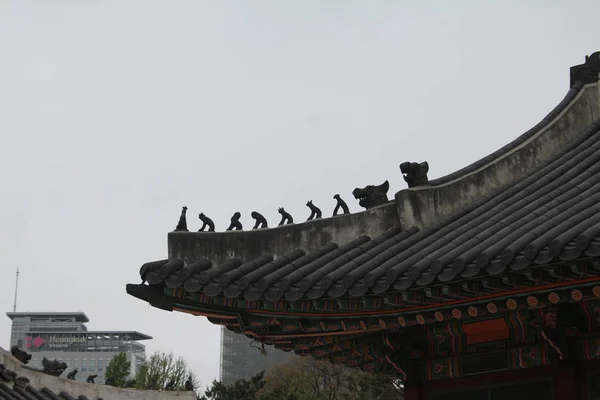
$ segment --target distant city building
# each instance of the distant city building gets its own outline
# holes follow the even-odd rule
[[[222,327],[221,332],[221,352],[220,381],[226,384],[230,384],[240,379],[248,379],[262,370],[266,370],[274,366],[282,364],[294,357],[294,352],[287,352],[277,349],[272,346],[265,346],[266,354],[262,355],[260,350],[262,345],[243,335],[237,334]]]
[[[79,370],[76,377],[78,381],[84,381],[91,374],[97,374],[96,383],[104,383],[104,375],[107,365],[114,356],[122,352],[126,353],[128,359],[131,364],[131,376],[133,377],[145,358],[145,346],[138,341],[152,339],[152,337],[133,331],[89,331],[85,325],[90,319],[82,312],[10,312],[6,314],[12,321],[11,340],[10,345],[19,347],[31,354],[32,358],[28,365],[35,368],[42,368],[42,359],[46,356],[50,361],[55,359],[65,362],[69,368],[63,373],[64,377],[74,369]]]

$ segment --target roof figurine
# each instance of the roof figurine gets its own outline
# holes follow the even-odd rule
[[[12,346],[11,349],[11,355],[17,359],[22,363],[24,364],[28,364],[31,359],[31,355],[22,350],[17,347],[19,346]]]
[[[208,228],[208,232],[214,232],[215,230],[215,226],[213,221],[203,213],[200,213],[198,217],[202,221],[203,225],[202,226],[199,230],[198,232],[204,232],[206,228]]]
[[[239,220],[241,217],[241,213],[239,212],[235,212],[233,216],[231,218],[231,222],[229,227],[228,227],[227,231],[236,230],[243,230],[243,226]]]
[[[171,264],[161,261],[148,277],[148,284],[127,284],[127,293],[158,308],[198,315],[267,346],[371,371],[393,374],[405,382],[405,400],[441,399],[449,389],[465,392],[483,386],[489,399],[489,383],[501,381],[545,398],[546,391],[556,387],[556,398],[588,398],[592,390],[572,377],[600,375],[600,323],[594,316],[600,308],[600,90],[598,81],[600,53],[593,53],[583,65],[571,68],[571,77],[576,79],[563,100],[539,123],[501,149],[453,173],[429,180],[427,163],[403,163],[400,168],[409,186],[388,199],[389,182],[354,190],[353,195],[366,210],[358,213],[233,236],[223,233],[190,236],[171,232],[168,237]],[[557,380],[555,386],[544,381],[533,389],[533,378]],[[464,398],[485,398],[464,394]]]
[[[337,216],[341,207],[342,211],[341,215],[349,214],[350,212],[348,207],[345,201],[341,198],[339,194],[336,194],[332,197],[337,201],[333,212],[333,216]]]
[[[311,211],[311,213],[307,221],[310,221],[314,219],[318,219],[322,218],[322,213],[320,209],[316,206],[313,204],[312,200],[311,200],[306,203],[306,205]]]
[[[384,183],[378,186],[373,185],[369,185],[363,188],[356,188],[352,193],[355,198],[359,200],[359,205],[367,209],[373,208],[384,204],[389,201],[387,195],[389,188],[389,182],[386,180]]]
[[[61,361],[53,360],[52,362],[45,357],[42,360],[43,372],[49,375],[55,376],[59,376],[68,368],[67,364]]]
[[[268,228],[268,224],[267,221],[263,215],[255,211],[251,212],[251,217],[256,221],[254,227],[252,228],[253,230],[257,229]]]
[[[281,226],[287,224],[293,224],[294,222],[293,218],[288,212],[287,213],[283,207],[279,207],[281,208],[278,208],[278,213],[281,214],[281,220],[278,226]]]
[[[570,73],[571,75],[571,87],[575,86],[578,83],[586,84],[593,83],[598,81],[598,76],[600,73],[600,50],[588,56],[586,55],[584,64],[579,65],[571,67]]]
[[[403,175],[405,181],[408,185],[409,188],[420,186],[425,186],[429,183],[427,174],[429,170],[429,166],[427,162],[418,163],[414,162],[405,162],[400,165],[400,169]]]
[[[185,205],[182,209],[180,217],[177,225],[175,229],[176,232],[182,231],[186,232],[188,231],[186,217],[187,208]]]

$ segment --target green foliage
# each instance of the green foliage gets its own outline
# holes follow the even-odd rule
[[[195,375],[189,368],[186,361],[181,357],[176,357],[171,353],[166,353],[157,351],[150,356],[139,368],[135,377],[135,386],[137,389],[156,390],[163,390],[169,381],[173,383],[173,390],[185,391],[185,381],[191,376],[194,388],[199,388],[199,383]]]
[[[106,380],[112,381],[112,386],[123,387],[130,372],[130,363],[127,357],[126,353],[122,352],[113,357],[107,366],[105,376]]]
[[[265,385],[264,376],[264,371],[263,371],[253,377],[248,381],[243,379],[237,381],[231,385],[226,385],[217,381],[213,381],[212,387],[207,389],[204,395],[200,397],[200,400],[256,400],[258,391]]]
[[[285,364],[270,369],[266,373],[262,372],[256,375],[249,380],[240,380],[231,385],[226,385],[220,382],[214,381],[212,385],[198,400],[362,400],[366,399],[381,400],[397,400],[403,398],[403,389],[401,383],[396,377],[374,372],[367,373],[341,365],[307,358],[297,358]]]

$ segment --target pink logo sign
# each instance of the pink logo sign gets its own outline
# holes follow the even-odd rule
[[[27,336],[26,339],[26,348],[30,349],[32,346],[32,345],[36,347],[34,348],[39,348],[46,342],[40,337],[39,336],[34,339],[33,340],[32,336]]]

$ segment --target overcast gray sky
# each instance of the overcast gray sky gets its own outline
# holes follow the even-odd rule
[[[189,206],[188,227],[198,229],[197,213],[203,212],[214,219],[218,230],[224,230],[233,211],[241,211],[245,225],[251,225],[250,212],[257,209],[272,223],[278,222],[277,207],[284,206],[298,221],[309,217],[305,202],[311,198],[327,215],[333,211],[335,193],[341,193],[354,212],[360,209],[350,194],[354,187],[390,181],[390,195],[406,186],[397,165],[405,161],[429,161],[431,179],[450,173],[498,149],[542,119],[567,94],[570,66],[584,62],[584,56],[600,49],[600,1],[558,1],[480,1],[310,1],[306,0],[188,1],[51,1],[0,0],[0,281],[1,311],[12,310],[15,270],[21,268],[18,311],[85,311],[90,318],[89,329],[137,330],[155,337],[147,343],[149,352],[158,349],[186,357],[205,385],[219,375],[219,329],[204,318],[158,310],[125,294],[125,283],[138,282],[141,263],[166,257],[167,233],[176,226],[181,206]],[[9,345],[10,320],[0,317],[0,347]]]

